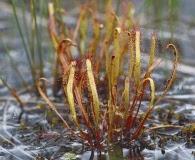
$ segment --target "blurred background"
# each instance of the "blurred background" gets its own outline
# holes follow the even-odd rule
[[[24,82],[28,83],[31,87],[35,86],[37,80],[44,72],[44,77],[48,78],[52,78],[55,59],[55,52],[48,34],[48,3],[51,2],[58,4],[63,16],[61,17],[67,28],[74,29],[77,23],[79,15],[81,11],[81,5],[86,2],[92,2],[92,0],[15,0],[0,0],[0,77],[7,83],[14,88],[19,96],[27,95],[24,89]],[[164,86],[165,80],[169,75],[173,67],[172,61],[174,57],[170,57],[163,51],[168,43],[175,44],[179,52],[179,66],[176,81],[166,97],[166,103],[158,105],[167,110],[173,106],[174,111],[187,118],[186,123],[191,122],[195,122],[195,51],[195,0],[113,0],[113,10],[117,12],[119,17],[123,14],[123,8],[130,2],[132,6],[132,14],[133,22],[139,25],[139,29],[142,34],[142,40],[141,47],[142,53],[149,53],[151,39],[151,35],[155,34],[157,38],[157,56],[164,58],[160,66],[161,71],[154,75],[158,82]],[[173,142],[171,144],[167,142],[166,155],[162,155],[161,150],[154,151],[151,155],[151,149],[145,149],[141,154],[148,159],[185,159],[188,153],[187,159],[194,158],[194,146],[187,146],[182,138],[182,144]],[[7,121],[16,120],[16,106],[21,109],[16,102],[13,106],[9,101],[11,98],[9,90],[0,80],[0,121],[5,120],[6,108],[10,107],[11,118]],[[30,107],[35,106],[38,108],[37,113],[34,110],[27,116],[33,124],[40,123],[47,132],[47,123],[45,120],[45,113],[41,114],[38,112],[43,111],[38,106],[37,99],[28,103]],[[97,17],[101,23],[105,23],[105,10],[106,0],[96,0],[96,6],[99,11]],[[25,138],[30,136],[34,148],[34,136],[37,140],[37,134],[32,135],[36,130],[33,129],[27,132],[27,136],[24,136],[24,141],[27,142]],[[32,76],[31,67],[29,63],[29,58],[26,53],[29,53],[33,67],[37,72],[35,77]],[[19,123],[14,123],[8,126],[11,131],[19,127]],[[174,135],[176,132],[162,129],[169,135]],[[15,146],[14,154],[18,154],[19,150]],[[4,128],[1,125],[0,130],[1,135]],[[158,117],[157,112],[154,112],[154,117]],[[37,153],[42,153],[39,147]],[[83,159],[90,159],[85,157],[87,153],[83,157]],[[74,149],[69,147],[71,152]],[[88,33],[90,33],[90,23]],[[158,124],[164,122],[160,120]],[[162,134],[161,130],[157,133]],[[4,153],[9,155],[6,150]],[[52,153],[49,149],[48,154]],[[194,145],[194,138],[192,138]],[[69,142],[66,138],[65,141]],[[42,61],[40,60],[40,54]],[[21,159],[25,159],[23,156]],[[77,147],[78,145],[73,144]],[[18,135],[20,136],[20,131]]]
[[[151,35],[153,32],[157,37],[159,51],[162,51],[166,44],[170,42],[176,45],[180,53],[180,64],[185,65],[179,68],[180,72],[185,73],[191,77],[195,77],[195,62],[194,58],[195,54],[195,47],[194,43],[195,39],[195,0],[120,0],[113,0],[113,10],[118,10],[119,18],[123,11],[121,7],[131,1],[133,8],[133,21],[139,23],[139,27],[143,34],[142,52],[147,51]],[[53,55],[53,49],[50,41],[48,37],[47,24],[47,3],[53,1],[43,0],[36,1],[36,7],[37,23],[39,27],[38,36],[37,40],[35,34],[35,30],[33,39],[35,48],[30,46],[32,41],[31,20],[32,16],[31,13],[32,7],[29,0],[14,0],[15,5],[20,26],[21,26],[22,33],[28,49],[25,49],[24,44],[21,39],[21,37],[12,8],[11,1],[1,0],[0,3],[0,33],[1,37],[0,48],[0,74],[4,80],[15,88],[20,88],[22,84],[17,72],[14,69],[9,56],[12,58],[26,81],[31,83],[32,79],[29,73],[29,66],[25,52],[31,49],[35,52],[41,50],[44,58],[49,61],[45,63],[44,72],[50,77],[50,67],[49,63],[52,63]],[[81,4],[87,1],[83,0],[62,0],[64,1],[59,1],[61,6],[64,10],[63,20],[69,28],[73,27],[74,28],[78,19],[79,14],[81,10]],[[97,0],[97,7],[100,12],[100,19],[104,19],[104,14],[106,2],[105,0]],[[0,83],[0,94],[3,94],[8,91]],[[38,39],[40,39],[40,47],[36,45]]]

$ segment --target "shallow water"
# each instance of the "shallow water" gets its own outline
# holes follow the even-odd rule
[[[13,159],[32,159],[39,156],[46,159],[57,159],[66,153],[76,153],[75,158],[84,160],[92,157],[95,159],[108,160],[112,155],[104,152],[100,154],[90,151],[83,151],[82,144],[78,140],[72,139],[70,134],[60,121],[56,126],[51,123],[51,119],[57,116],[53,114],[48,116],[49,109],[42,109],[37,105],[38,101],[44,103],[41,99],[29,98],[27,94],[22,94],[23,101],[29,101],[25,106],[25,112],[21,115],[21,108],[10,95],[7,89],[0,83],[0,145],[0,158]],[[143,2],[134,0],[135,15],[140,18],[140,22],[143,33],[143,51],[148,52],[147,48],[150,41],[150,35],[154,32],[158,35],[159,51],[168,42],[173,38],[173,42],[177,44],[180,52],[180,59],[181,63],[178,69],[178,75],[175,84],[169,92],[166,97],[155,109],[144,127],[159,125],[167,121],[166,117],[170,109],[174,109],[174,115],[169,124],[181,126],[195,122],[195,76],[194,72],[195,68],[194,58],[195,52],[194,42],[195,38],[195,22],[192,15],[195,15],[195,2],[192,0],[187,1],[183,0],[179,1],[180,5],[178,13],[178,18],[173,31],[171,31],[169,23],[167,19],[167,12],[162,12],[162,19],[158,21],[159,17],[152,16],[154,11],[149,7],[149,16],[145,16],[143,10]],[[192,143],[189,142],[180,135],[181,128],[168,128],[164,129],[157,129],[148,132],[146,139],[152,140],[150,143],[155,145],[155,151],[150,145],[140,153],[127,149],[123,149],[121,155],[114,155],[116,159],[174,159],[195,159],[194,154],[195,143],[193,135],[191,139]],[[16,28],[10,6],[1,2],[0,9],[0,29],[3,39],[10,51],[12,56],[25,78],[26,82],[32,82],[29,71],[21,41],[18,40],[19,35],[15,28]],[[10,84],[15,88],[22,91],[20,79],[12,68],[9,60],[1,44],[0,45],[0,75]],[[70,26],[74,26],[76,22],[75,16],[79,13],[77,11],[65,19]],[[159,146],[159,142],[163,136],[169,136],[163,146]],[[166,73],[170,70],[166,66],[170,62],[165,60],[162,73]],[[161,82],[165,77],[157,72],[153,75]],[[45,68],[45,72],[48,77],[50,76],[50,69],[48,63]],[[183,120],[179,121],[176,117],[176,114],[182,115]],[[153,140],[150,139],[154,132],[159,136]],[[66,112],[62,107],[65,106],[58,105],[62,114]],[[70,3],[70,11],[75,9],[74,3]],[[47,44],[43,43],[43,49],[47,54]],[[21,117],[20,122],[26,122],[23,127],[18,121],[19,115]],[[158,108],[163,109],[163,114],[158,112]],[[173,136],[178,136],[179,140],[173,140]],[[47,38],[47,34],[44,32],[42,36]],[[136,12],[142,10],[141,14]],[[162,149],[166,152],[163,154]],[[160,53],[159,56],[164,57]],[[45,55],[47,59],[49,55]]]

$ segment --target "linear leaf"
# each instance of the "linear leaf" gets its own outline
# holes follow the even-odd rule
[[[93,105],[94,115],[96,128],[98,128],[98,123],[100,109],[99,111],[99,103],[100,105],[99,100],[97,90],[93,74],[92,69],[91,62],[88,58],[86,61],[87,73],[88,78],[89,86],[91,93],[91,95],[93,99]]]

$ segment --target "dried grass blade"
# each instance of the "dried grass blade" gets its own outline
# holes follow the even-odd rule
[[[50,107],[57,115],[58,117],[59,115],[59,117],[63,122],[69,130],[74,136],[79,137],[70,127],[66,121],[60,114],[57,110],[55,106],[53,104],[45,94],[42,90],[40,86],[40,82],[41,80],[46,82],[49,83],[51,82],[45,78],[39,78],[38,83],[37,81],[37,86],[38,90],[42,97]]]
[[[0,79],[4,85],[5,86],[8,88],[11,93],[16,99],[22,107],[24,106],[23,102],[21,100],[14,89],[5,81],[4,81],[2,77],[0,75]]]

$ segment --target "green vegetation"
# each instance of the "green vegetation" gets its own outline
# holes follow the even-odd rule
[[[178,53],[176,47],[172,44],[168,44],[166,49],[172,48],[174,52],[173,70],[164,88],[162,95],[156,99],[155,94],[155,83],[151,76],[152,71],[160,63],[161,59],[155,60],[155,47],[156,43],[155,36],[152,34],[151,43],[151,47],[149,62],[145,72],[144,73],[142,67],[140,43],[141,39],[141,34],[137,26],[133,24],[131,12],[124,14],[132,8],[131,2],[124,10],[123,16],[119,18],[117,14],[112,9],[112,4],[111,0],[107,2],[106,11],[105,27],[97,20],[95,6],[91,5],[84,5],[82,9],[76,26],[74,31],[70,30],[68,36],[60,35],[56,25],[55,10],[52,3],[49,4],[49,32],[54,48],[57,52],[58,59],[61,67],[62,79],[62,88],[66,96],[65,108],[68,104],[72,118],[79,131],[79,132],[70,127],[66,119],[63,118],[49,99],[44,91],[41,90],[40,81],[49,82],[46,78],[40,78],[37,84],[39,92],[52,109],[61,119],[73,135],[87,141],[88,145],[92,147],[100,150],[107,146],[117,143],[122,144],[131,143],[133,139],[138,138],[142,132],[143,125],[156,105],[162,100],[171,86],[176,76],[176,72],[178,61]],[[143,98],[146,94],[147,89],[150,91],[150,100],[148,106],[142,106],[148,110],[137,125],[136,123],[142,103]],[[80,56],[76,61],[72,57],[74,46],[78,49]],[[91,29],[93,33],[91,40],[87,43],[86,29]],[[92,28],[86,20],[86,15],[88,16],[87,20],[92,22]],[[125,66],[129,66],[129,70],[124,70]],[[104,93],[98,93],[101,87]],[[82,115],[82,119],[78,115]]]
[[[166,50],[172,49],[174,54],[173,67],[172,73],[166,83],[161,96],[155,97],[155,82],[151,75],[162,59],[155,59],[155,54],[156,40],[155,35],[151,35],[151,43],[150,47],[149,60],[146,68],[142,69],[143,63],[141,59],[142,55],[141,50],[141,34],[137,22],[133,21],[132,8],[132,4],[122,5],[123,9],[123,14],[118,17],[119,1],[115,12],[112,7],[112,0],[108,0],[105,9],[104,16],[104,20],[99,20],[98,16],[97,1],[91,1],[87,4],[82,5],[80,14],[76,25],[74,29],[67,28],[63,21],[64,11],[60,6],[60,1],[56,0],[52,3],[48,3],[48,30],[53,49],[54,54],[52,70],[53,80],[53,95],[55,96],[58,91],[57,86],[61,83],[57,80],[61,71],[62,83],[61,87],[65,95],[65,100],[64,107],[68,108],[75,125],[73,128],[69,123],[59,112],[47,95],[45,82],[52,84],[48,79],[44,78],[44,73],[43,71],[45,63],[41,46],[43,42],[40,35],[41,29],[38,24],[37,19],[36,0],[31,0],[31,29],[29,33],[23,6],[24,27],[26,28],[27,40],[24,37],[24,33],[19,22],[15,4],[13,0],[11,0],[14,15],[16,22],[25,51],[33,81],[33,89],[38,89],[37,96],[40,93],[43,98],[75,137],[85,140],[90,147],[100,150],[115,144],[128,145],[136,138],[143,134],[143,128],[144,124],[157,104],[163,99],[173,83],[176,76],[176,71],[178,63],[178,53],[176,47],[172,44],[166,45]],[[8,50],[5,46],[13,66],[20,76],[27,91],[29,91],[29,87],[18,70],[11,57]],[[13,89],[0,77],[4,85],[8,87],[19,103],[23,106],[23,103]],[[148,106],[143,106],[142,101],[145,97],[149,97]],[[173,116],[174,112],[172,109],[167,116],[170,121]],[[45,15],[45,6],[41,3],[41,14]],[[140,107],[145,108],[146,112],[140,116]],[[73,58],[76,50],[80,54],[78,59]],[[194,127],[190,127],[189,135],[194,131]],[[38,52],[36,56],[35,49],[35,44]],[[57,123],[54,118],[53,125]],[[159,116],[161,112],[159,108]],[[35,57],[38,57],[38,62]]]

